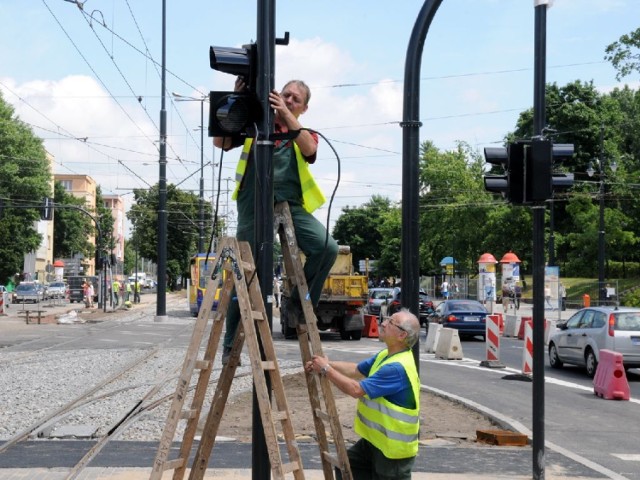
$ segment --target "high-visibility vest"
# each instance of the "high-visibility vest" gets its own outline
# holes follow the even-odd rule
[[[383,366],[390,363],[400,363],[407,374],[410,382],[416,403],[414,408],[407,408],[399,406],[388,401],[383,397],[372,399],[366,395],[360,398],[358,402],[354,428],[355,432],[379,449],[387,458],[394,459],[410,458],[416,455],[418,451],[418,440],[420,424],[419,419],[419,396],[420,382],[412,352],[407,350],[386,358],[388,353],[386,349],[377,355],[369,373],[370,377]]]
[[[309,164],[305,160],[297,144],[294,141],[293,145],[297,163],[303,201],[303,208],[310,214],[326,202],[325,196],[313,177],[309,168]],[[237,166],[235,179],[236,183],[235,189],[232,195],[232,200],[237,200],[242,180],[246,171],[248,159],[253,139],[248,137],[245,141],[241,155]]]

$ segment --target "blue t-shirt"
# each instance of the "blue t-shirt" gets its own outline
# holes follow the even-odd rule
[[[388,401],[399,406],[407,408],[415,408],[416,403],[408,376],[400,363],[396,362],[387,363],[371,376],[368,375],[375,360],[376,356],[370,358],[359,363],[356,368],[367,378],[360,381],[360,384],[365,393],[372,399],[383,397]]]

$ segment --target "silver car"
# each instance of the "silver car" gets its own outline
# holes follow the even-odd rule
[[[391,298],[393,292],[393,288],[387,288],[381,287],[379,288],[370,288],[368,292],[368,297],[366,307],[366,313],[378,316],[380,313],[381,305],[384,304],[387,299]]]
[[[553,334],[550,340],[548,350],[550,364],[552,368],[561,368],[566,363],[585,367],[590,378],[595,375],[598,362],[600,357],[599,352],[603,349],[614,351],[622,354],[625,369],[640,367],[640,308],[610,307],[593,307],[581,309],[565,322],[557,325],[561,330]]]

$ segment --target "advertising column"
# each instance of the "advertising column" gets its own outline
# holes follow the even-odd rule
[[[493,313],[493,305],[496,300],[496,264],[498,263],[493,255],[489,253],[484,253],[477,262],[479,266],[478,296],[478,300],[487,306],[490,313]]]

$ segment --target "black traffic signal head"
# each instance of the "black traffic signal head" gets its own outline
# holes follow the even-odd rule
[[[256,88],[257,68],[257,47],[255,43],[251,43],[240,48],[211,46],[209,55],[211,68],[218,71],[236,76],[242,77],[247,87],[250,92],[255,92]]]
[[[484,152],[486,162],[495,165],[502,166],[502,170],[506,173],[508,170],[508,155],[506,147],[485,147]],[[490,192],[502,194],[503,197],[507,198],[508,186],[508,179],[507,175],[485,175],[484,178],[485,189]]]
[[[262,107],[255,96],[248,92],[210,92],[210,105],[208,135],[214,137],[245,136],[253,130],[253,124],[261,120],[262,116]]]
[[[240,48],[211,46],[209,54],[210,58],[210,65],[212,69],[240,77],[244,80],[247,90],[240,92],[210,92],[210,108],[208,132],[209,136],[219,137],[246,136],[248,132],[254,130],[252,126],[262,119],[262,107],[256,96],[257,64],[257,46],[254,42]]]

